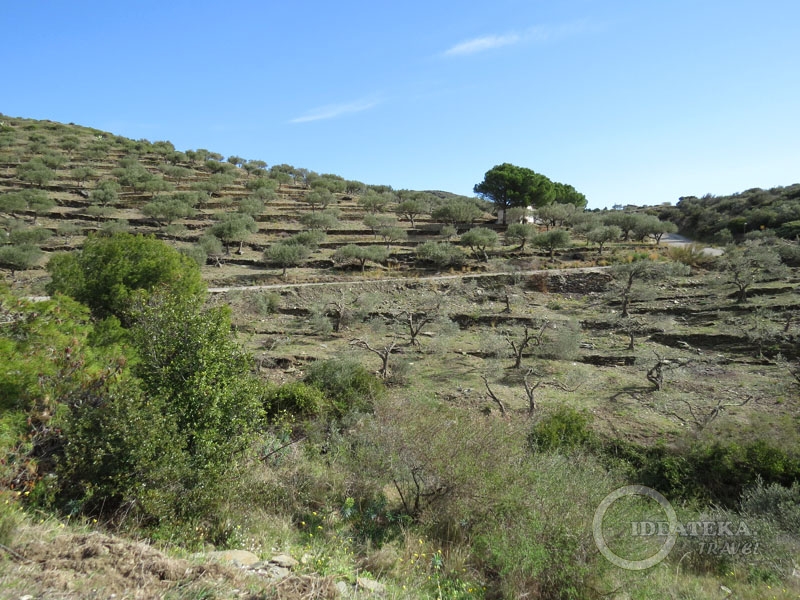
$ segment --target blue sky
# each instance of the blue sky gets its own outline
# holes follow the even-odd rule
[[[800,7],[798,0],[494,0],[490,2],[415,0],[393,3],[350,1],[238,2],[174,1],[104,2],[9,0],[2,11],[0,110],[5,115],[78,123],[136,139],[169,140],[179,149],[205,148],[222,154],[291,165],[400,189],[439,189],[468,195],[490,167],[505,161],[527,167],[585,192],[591,207],[674,202],[682,195],[722,194],[800,182],[800,47],[797,42]]]

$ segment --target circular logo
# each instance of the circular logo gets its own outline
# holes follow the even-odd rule
[[[593,520],[593,535],[598,548],[605,558],[615,565],[628,570],[642,570],[654,566],[666,557],[672,549],[677,539],[677,516],[673,508],[667,499],[657,491],[643,485],[628,485],[620,488],[607,495],[596,509]],[[669,527],[669,532],[666,540],[659,551],[648,558],[640,560],[627,560],[614,553],[609,547],[604,538],[602,528],[603,519],[608,508],[615,502],[621,498],[636,495],[646,496],[658,502],[666,514]]]

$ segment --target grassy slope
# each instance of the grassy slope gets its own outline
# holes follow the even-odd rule
[[[481,375],[486,375],[494,391],[505,403],[513,419],[524,419],[526,400],[521,385],[522,372],[511,371],[503,332],[518,333],[525,319],[575,320],[581,323],[580,350],[566,360],[545,360],[526,355],[522,364],[544,382],[538,393],[539,410],[545,412],[564,404],[592,413],[598,433],[646,442],[677,439],[693,428],[694,417],[687,407],[709,412],[720,400],[734,405],[749,397],[747,405],[731,408],[697,435],[707,439],[767,437],[787,447],[799,446],[797,389],[782,362],[756,357],[746,335],[730,324],[732,316],[745,317],[753,306],[760,306],[778,322],[779,316],[798,309],[797,272],[787,283],[762,284],[749,307],[734,306],[726,288],[713,285],[713,277],[700,271],[680,287],[663,285],[654,299],[634,306],[634,313],[656,315],[661,319],[645,326],[632,351],[626,350],[628,339],[613,327],[612,309],[600,289],[587,295],[549,292],[523,278],[509,283],[511,314],[504,312],[503,290],[492,283],[356,283],[356,293],[371,293],[376,305],[366,320],[357,320],[341,333],[319,333],[308,318],[315,311],[328,310],[329,293],[309,288],[280,290],[275,315],[254,299],[267,292],[243,292],[218,295],[212,301],[232,304],[238,329],[258,359],[264,376],[280,383],[297,379],[310,359],[352,354],[377,370],[378,357],[353,347],[350,341],[359,337],[376,342],[392,337],[376,327],[375,319],[386,321],[386,314],[423,290],[445,296],[449,316],[460,315],[461,328],[431,326],[419,349],[401,345],[391,361],[408,364],[405,384],[390,388],[396,401],[411,397],[434,404],[441,402],[473,412],[498,409],[487,397]],[[44,246],[47,253],[79,247],[86,234],[113,220],[127,219],[133,230],[155,234],[180,247],[192,244],[217,213],[233,210],[237,198],[246,197],[247,173],[234,168],[235,181],[199,209],[196,217],[179,221],[186,229],[169,234],[142,215],[140,208],[151,196],[127,190],[106,214],[92,215],[85,194],[127,154],[137,149],[142,163],[155,174],[163,159],[143,145],[102,132],[71,125],[2,118],[6,143],[0,149],[0,194],[25,187],[15,174],[17,165],[54,148],[69,134],[81,142],[45,189],[58,205],[38,222],[56,233],[64,221],[78,226],[77,234],[52,237]],[[258,219],[260,229],[246,241],[243,254],[230,257],[222,268],[206,265],[203,274],[212,285],[285,283],[278,271],[262,265],[261,252],[271,243],[303,228],[297,219],[310,209],[302,202],[307,187],[281,183],[278,196]],[[343,221],[304,267],[291,272],[290,281],[367,280],[386,275],[419,276],[415,265],[402,261],[419,241],[436,238],[430,219],[423,218],[407,242],[392,249],[399,262],[391,274],[372,264],[368,275],[324,268],[336,246],[346,243],[378,243],[360,222],[364,215],[353,198],[339,197]],[[644,377],[656,354],[675,360],[664,390],[655,392]],[[714,577],[688,577],[669,584],[703,596],[717,592],[721,581]],[[41,267],[18,275],[13,285],[28,293],[40,293],[48,276]],[[527,254],[507,257],[489,265],[489,269],[541,267],[543,258]],[[185,162],[193,175],[173,184],[181,191],[211,176],[207,169]],[[100,135],[111,143],[105,155],[91,159],[81,156]],[[572,258],[574,251],[563,256],[561,265],[580,266],[593,264],[594,255],[579,249],[579,261]],[[25,588],[16,570],[24,567],[6,556],[5,580]],[[71,178],[71,169],[88,164],[96,173],[82,186]],[[758,597],[758,587],[742,588],[743,597]],[[621,258],[631,249],[620,245],[609,254]],[[35,148],[29,137],[37,134],[46,138]],[[655,590],[662,577],[656,572],[650,580]],[[487,266],[473,262],[469,268],[483,269]],[[36,534],[23,529],[22,537]],[[797,338],[796,325],[790,331]]]

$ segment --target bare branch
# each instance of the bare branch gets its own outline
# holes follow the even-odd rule
[[[507,413],[506,408],[504,404],[496,395],[491,389],[487,378],[485,375],[481,375],[481,378],[484,382],[489,396],[498,406],[502,415],[505,416]]]

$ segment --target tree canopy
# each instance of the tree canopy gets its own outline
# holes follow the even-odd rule
[[[48,262],[47,269],[53,278],[46,288],[49,294],[61,292],[89,306],[95,315],[101,318],[113,315],[125,321],[133,298],[137,296],[147,297],[158,288],[167,288],[185,297],[204,295],[205,288],[197,264],[177,250],[151,236],[133,235],[126,233],[119,233],[108,237],[90,236],[81,251],[56,255]]]
[[[556,192],[553,182],[543,175],[537,173],[530,169],[513,165],[508,162],[494,167],[485,173],[484,180],[474,186],[474,192],[492,201],[498,210],[504,211],[503,218],[505,224],[505,212],[510,208],[532,206],[538,207],[548,204],[554,200]]]

